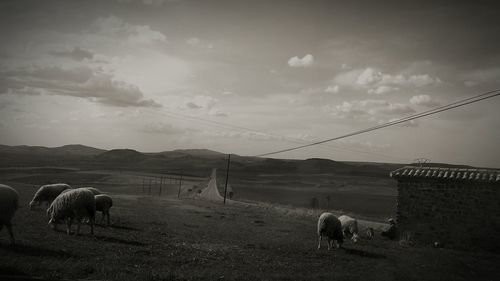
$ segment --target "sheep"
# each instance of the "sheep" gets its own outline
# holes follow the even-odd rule
[[[41,186],[37,191],[34,196],[32,200],[29,204],[29,210],[33,210],[36,205],[38,206],[42,204],[44,202],[48,204],[46,205],[50,205],[55,198],[59,195],[65,190],[72,189],[72,187],[67,184],[63,183],[58,183],[56,184],[50,184]]]
[[[359,239],[358,226],[357,220],[353,218],[346,215],[343,215],[338,218],[340,220],[342,227],[342,229],[344,236],[351,235],[351,240],[355,243],[357,243],[358,239]]]
[[[104,217],[107,216],[107,226],[111,225],[110,224],[110,216],[109,211],[113,204],[112,198],[108,195],[104,194],[94,195],[95,199],[96,205],[96,211],[101,211],[102,215],[101,222],[104,221]]]
[[[93,194],[90,190],[83,188],[80,188],[68,191],[61,194],[55,199],[47,210],[47,214],[50,218],[49,223],[55,230],[57,222],[62,220],[66,220],[67,230],[67,234],[70,235],[71,226],[73,219],[77,219],[77,226],[76,235],[79,235],[80,225],[84,218],[88,218],[91,229],[91,234],[94,235],[94,228],[96,205],[95,199]]]
[[[318,249],[320,249],[323,235],[328,237],[328,251],[333,247],[333,243],[336,239],[337,243],[337,248],[341,248],[344,238],[341,223],[337,217],[331,213],[326,212],[321,214],[318,220],[317,232],[319,237]]]
[[[85,188],[89,190],[95,195],[98,195],[103,193],[98,189],[93,187],[83,187],[81,188]]]
[[[13,232],[12,227],[11,221],[18,207],[19,195],[17,191],[11,187],[6,185],[0,184],[0,232],[5,224],[9,233],[12,245],[16,244]]]
[[[381,232],[381,235],[390,239],[391,240],[392,240],[396,239],[398,232],[397,234],[396,222],[394,221],[395,220],[391,218],[387,220],[390,226],[385,230]]]

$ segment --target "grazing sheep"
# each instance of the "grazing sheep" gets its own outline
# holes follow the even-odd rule
[[[18,201],[19,195],[17,191],[11,187],[6,185],[0,184],[0,232],[5,224],[10,235],[12,245],[15,244],[14,234],[13,234],[11,221],[18,207]]]
[[[85,188],[89,190],[95,195],[98,195],[103,193],[98,189],[93,187],[83,187],[81,188]]]
[[[33,210],[35,206],[39,206],[40,205],[44,202],[48,205],[50,205],[55,198],[59,195],[65,190],[71,189],[72,187],[67,184],[63,183],[58,183],[56,184],[52,184],[44,185],[42,186],[38,189],[29,205],[30,210]]]
[[[85,188],[80,188],[68,191],[61,194],[55,199],[47,210],[47,215],[50,217],[49,224],[56,228],[56,223],[62,220],[66,220],[67,228],[67,234],[70,235],[71,226],[73,219],[77,219],[77,226],[76,235],[79,235],[80,225],[84,218],[88,218],[91,229],[91,234],[94,234],[93,228],[95,219],[96,202],[93,193],[89,190]]]
[[[374,231],[373,228],[370,227],[366,229],[366,235],[367,239],[371,239],[369,240],[373,239],[374,235]]]
[[[323,235],[328,237],[328,251],[333,247],[333,242],[337,240],[337,248],[340,248],[342,244],[344,239],[341,223],[337,217],[331,213],[326,212],[322,213],[318,220],[318,225],[317,230],[319,238],[318,249],[320,249]]]
[[[395,219],[390,218],[388,221],[390,225],[388,229],[384,231],[381,232],[381,235],[388,238],[392,240],[396,239],[397,235],[397,233],[396,222],[393,220]]]
[[[350,235],[351,236],[351,240],[355,243],[357,243],[358,239],[359,239],[358,226],[357,220],[353,218],[346,215],[343,215],[338,218],[340,220],[342,227],[342,229],[344,236]]]
[[[95,199],[96,205],[96,211],[101,211],[102,215],[101,220],[101,224],[103,220],[104,222],[104,217],[107,216],[107,226],[111,225],[110,224],[110,216],[109,211],[113,204],[112,198],[108,195],[104,194],[94,195]]]

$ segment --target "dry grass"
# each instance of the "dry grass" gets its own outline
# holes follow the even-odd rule
[[[316,223],[315,213],[308,213],[307,209],[293,211],[293,208],[235,204],[225,205],[191,199],[176,200],[172,191],[168,197],[149,197],[141,193],[136,186],[131,187],[126,184],[136,182],[124,173],[122,183],[119,175],[103,177],[97,187],[115,197],[115,204],[111,210],[112,227],[97,227],[95,237],[90,236],[88,228],[83,226],[80,236],[67,236],[61,227],[59,232],[51,230],[46,226],[47,220],[43,211],[30,211],[25,207],[35,190],[32,185],[9,181],[2,181],[14,187],[20,192],[22,208],[16,213],[14,230],[18,240],[18,245],[9,247],[6,232],[0,232],[0,275],[35,276],[53,279],[64,278],[69,279],[142,280],[466,280],[493,280],[500,272],[496,265],[500,263],[500,256],[487,253],[471,253],[423,246],[403,247],[396,242],[385,240],[377,233],[374,240],[363,240],[357,244],[346,243],[344,249],[331,251],[317,250]]]

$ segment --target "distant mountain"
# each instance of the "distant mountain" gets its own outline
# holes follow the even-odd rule
[[[69,145],[64,146],[51,148],[42,146],[28,146],[24,145],[14,146],[0,145],[0,153],[15,154],[21,154],[23,155],[28,154],[33,156],[38,155],[71,155],[90,156],[97,155],[106,151],[106,150],[99,149],[91,147],[78,144],[73,144]]]
[[[212,158],[213,157],[217,158],[222,157],[227,157],[227,154],[223,154],[223,153],[206,149],[178,149],[173,151],[174,152],[179,152],[177,153],[187,154],[193,156],[204,157],[208,157]]]
[[[311,158],[298,162],[298,169],[303,173],[329,173],[337,171],[342,171],[351,170],[355,168],[350,165],[340,162],[332,160],[319,158]]]
[[[109,162],[118,164],[131,163],[136,163],[145,160],[148,156],[135,150],[131,149],[114,149],[102,153],[94,157],[94,159],[100,162]]]
[[[121,169],[167,173],[189,173],[193,175],[208,176],[214,167],[224,171],[227,166],[227,154],[205,149],[182,149],[153,153],[144,153],[131,149],[121,149],[105,150],[77,144],[72,144],[59,147],[50,148],[41,146],[14,146],[0,145],[0,166],[4,167],[41,166],[56,166],[89,169]],[[287,174],[291,175],[308,174],[339,174],[354,176],[385,177],[392,171],[405,165],[402,164],[359,162],[343,162],[326,159],[316,158],[301,160],[265,158],[241,156],[232,154],[230,168],[233,173],[250,176],[274,174]],[[426,163],[425,166],[433,165],[443,167],[473,167],[468,166],[437,163]]]
[[[52,149],[54,151],[61,154],[76,155],[83,155],[92,156],[100,154],[106,152],[106,150],[96,148],[82,145],[78,144],[73,144],[69,145],[65,145],[61,147],[57,147]]]

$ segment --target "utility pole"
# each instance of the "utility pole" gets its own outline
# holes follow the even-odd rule
[[[181,187],[182,183],[183,173],[181,170],[181,175],[179,181],[178,195],[177,198],[180,198]]]
[[[226,173],[226,179],[224,193],[224,205],[226,202],[227,189],[229,173],[230,157],[231,154],[228,154],[227,166]]]

